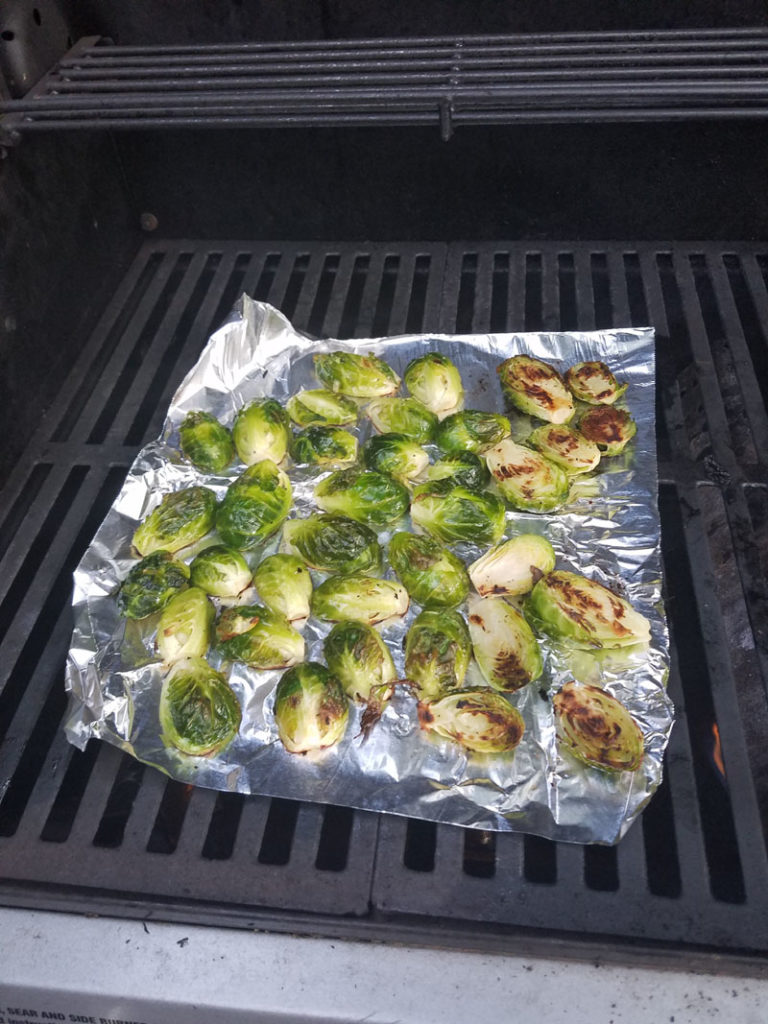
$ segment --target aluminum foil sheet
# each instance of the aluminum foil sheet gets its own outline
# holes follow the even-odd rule
[[[69,711],[65,729],[71,742],[82,748],[91,736],[106,740],[180,781],[214,789],[343,805],[492,830],[527,832],[576,843],[616,843],[635,819],[661,781],[663,754],[673,722],[673,707],[667,695],[668,638],[662,602],[654,411],[654,337],[651,328],[578,333],[486,334],[460,337],[423,335],[349,341],[314,340],[297,332],[276,309],[243,296],[225,325],[215,333],[175,395],[160,438],[140,451],[119,495],[74,574],[75,627],[68,662]],[[137,560],[130,550],[133,530],[167,492],[202,483],[221,496],[243,467],[236,464],[221,476],[205,476],[180,455],[178,427],[189,410],[205,409],[230,426],[237,409],[260,395],[285,400],[301,388],[316,386],[311,355],[337,349],[378,354],[401,375],[410,359],[434,349],[456,362],[465,386],[465,407],[502,411],[503,404],[495,370],[500,361],[515,353],[530,353],[564,370],[580,360],[601,359],[629,386],[624,402],[638,423],[638,433],[623,456],[603,460],[596,474],[575,484],[569,504],[560,512],[542,515],[507,511],[506,537],[525,531],[544,534],[556,549],[557,567],[585,574],[624,594],[653,624],[650,646],[622,651],[572,651],[540,637],[546,667],[542,678],[509,698],[523,715],[527,731],[514,755],[479,756],[419,730],[414,696],[402,685],[366,741],[360,735],[360,710],[354,708],[344,740],[316,756],[289,755],[280,744],[273,718],[273,693],[281,671],[258,671],[235,663],[229,679],[244,712],[240,734],[218,757],[192,758],[162,745],[157,715],[163,669],[154,650],[156,617],[137,622],[120,618],[115,599],[120,582]],[[584,767],[557,747],[550,695],[569,679],[600,685],[626,705],[645,735],[646,755],[638,771],[613,774]],[[314,511],[312,491],[322,472],[290,467],[297,517]],[[380,626],[401,674],[405,633],[418,610],[413,604],[406,617]],[[322,643],[330,627],[311,618],[303,628],[309,660],[322,660]],[[523,439],[535,425],[526,417],[512,414],[513,437]],[[278,539],[247,556],[252,565],[278,548]],[[209,537],[178,555],[188,560],[213,541]],[[465,685],[484,685],[476,664],[471,664]],[[466,544],[455,549],[468,562],[483,552]],[[363,415],[356,429],[362,442],[372,429]],[[254,591],[242,596],[241,603],[253,603]]]

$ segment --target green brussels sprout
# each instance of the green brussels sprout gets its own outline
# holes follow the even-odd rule
[[[228,467],[235,457],[234,445],[230,432],[209,413],[202,411],[195,411],[187,414],[179,429],[181,450],[196,468],[208,473],[219,473]]]
[[[392,696],[397,675],[393,660],[385,642],[375,629],[363,622],[350,620],[336,623],[324,641],[324,654],[329,670],[339,681],[348,697],[368,704],[370,711],[374,712],[376,718],[380,717],[386,703]]]
[[[416,442],[403,434],[391,432],[372,436],[364,445],[362,451],[363,462],[368,469],[392,476],[401,481],[410,480],[418,476],[429,465],[429,457],[426,451]]]
[[[357,439],[346,430],[331,426],[310,426],[298,434],[293,440],[291,451],[292,457],[297,464],[329,465],[355,461],[357,454]]]
[[[445,544],[464,542],[482,545],[496,543],[503,534],[505,523],[505,504],[494,494],[477,492],[461,486],[455,486],[452,480],[446,479],[422,485],[415,490],[411,503],[411,517],[415,526]]]
[[[469,579],[463,562],[452,552],[429,537],[415,535],[405,532],[398,532],[392,536],[389,547],[389,557],[392,568],[406,588],[411,598],[426,608],[450,608],[460,604],[466,597],[469,591]]]
[[[595,443],[605,457],[615,456],[621,453],[637,431],[637,424],[626,410],[610,406],[597,406],[584,413],[579,420],[579,430],[586,439]]]
[[[582,474],[595,469],[600,460],[600,451],[595,443],[586,439],[581,433],[565,425],[545,424],[532,431],[527,442],[535,449],[570,475]]]
[[[294,423],[301,427],[316,425],[343,425],[356,422],[358,413],[358,405],[354,400],[325,389],[303,390],[289,399],[286,405],[286,410]]]
[[[611,405],[624,394],[628,387],[628,383],[619,383],[616,378],[605,363],[600,361],[588,361],[576,364],[567,371],[565,377],[566,383],[575,397],[579,400],[592,405]]]
[[[452,480],[454,484],[463,486],[471,490],[481,490],[490,482],[490,473],[484,461],[476,453],[469,451],[461,451],[443,457],[429,467],[426,473],[426,480],[433,481],[448,479]]]
[[[250,466],[230,485],[216,514],[216,528],[221,538],[227,546],[242,549],[252,548],[263,542],[278,529],[290,511],[292,500],[292,490],[288,476],[268,458]]]
[[[281,462],[287,453],[290,440],[289,419],[287,413],[275,398],[260,398],[239,410],[235,418],[232,430],[233,441],[239,457],[247,467],[267,459],[277,464]]]
[[[445,415],[457,408],[463,396],[462,382],[458,369],[447,357],[435,352],[430,352],[409,362],[404,374],[404,383],[411,395],[437,416]]]
[[[160,503],[139,525],[133,535],[133,545],[143,557],[161,549],[173,553],[198,541],[213,528],[216,505],[216,494],[205,487],[196,486],[182,490],[165,494]]]
[[[420,443],[429,442],[432,438],[438,423],[437,417],[414,398],[383,397],[372,401],[367,407],[366,412],[378,432],[383,433],[393,432],[405,435]]]
[[[528,593],[539,579],[554,569],[556,559],[553,547],[546,539],[536,534],[521,534],[489,550],[469,566],[469,576],[476,590],[482,597],[493,596],[514,596]]]
[[[552,698],[558,739],[577,759],[588,765],[612,772],[633,771],[640,767],[644,754],[644,738],[641,729],[624,706],[611,695],[597,687],[569,682]]]
[[[315,486],[314,494],[318,505],[326,512],[341,514],[370,526],[385,527],[399,521],[408,512],[409,496],[407,489],[397,481],[386,475],[354,466],[331,474]]]
[[[499,414],[475,410],[464,410],[448,416],[439,424],[435,436],[435,442],[441,451],[448,454],[454,454],[466,451],[477,453],[482,452],[496,444],[510,434],[510,424],[507,418]]]
[[[190,570],[192,584],[214,597],[235,597],[251,584],[251,572],[245,560],[240,552],[224,545],[213,545],[196,556],[191,563]]]
[[[308,568],[302,559],[294,555],[280,553],[272,555],[262,561],[254,572],[254,583],[264,604],[270,609],[283,615],[290,621],[306,618],[310,613],[310,603],[312,591],[312,580]]]
[[[410,605],[407,590],[396,582],[374,578],[360,574],[343,576],[331,576],[315,589],[312,598],[312,613],[319,618],[330,621],[356,620],[372,625],[392,617],[404,615]]]
[[[328,389],[346,396],[357,398],[371,398],[393,394],[397,391],[400,383],[399,377],[384,361],[371,354],[366,356],[340,351],[314,355],[314,366],[317,377]]]
[[[524,733],[524,723],[521,714],[498,694],[488,690],[458,690],[430,702],[419,702],[418,715],[421,728],[451,740],[473,752],[486,754],[503,753],[514,750],[520,742]]]
[[[333,746],[342,738],[347,726],[349,714],[349,705],[339,682],[321,663],[307,662],[285,672],[278,683],[275,693],[274,716],[279,737],[286,750],[291,753],[304,753]]]
[[[541,654],[534,634],[522,614],[501,598],[471,598],[469,605],[468,616],[469,630],[475,658],[485,679],[494,689],[506,692],[516,691],[539,677],[543,669]]]
[[[528,355],[517,355],[506,360],[497,367],[503,393],[512,405],[524,413],[557,424],[568,422],[574,414],[574,407],[572,397],[565,384],[561,375],[548,363]]]
[[[192,756],[208,756],[219,753],[231,742],[239,730],[242,714],[236,695],[228,685],[223,675],[217,672],[202,658],[194,657],[176,663],[164,679],[160,695],[159,714],[163,741]]]
[[[158,550],[145,557],[131,569],[121,585],[117,599],[119,611],[124,617],[132,619],[141,619],[161,609],[174,594],[188,585],[190,573],[186,565],[173,559],[171,552]]]
[[[278,612],[256,605],[242,605],[225,609],[216,624],[215,650],[223,657],[231,661],[240,661],[259,669],[271,669],[291,666],[303,661],[305,649],[304,638],[290,624],[286,617]]]
[[[183,659],[204,656],[209,646],[213,621],[215,614],[213,606],[204,591],[194,586],[181,591],[169,600],[162,612],[158,626],[157,639],[157,649],[164,662],[170,664]]]
[[[486,453],[486,461],[489,469],[504,497],[511,506],[520,510],[534,512],[546,512],[558,508],[568,499],[570,486],[567,474],[556,464],[537,452],[507,438]]]
[[[414,620],[407,634],[405,653],[405,675],[422,700],[431,700],[448,691],[458,689],[463,683],[471,657],[471,641],[465,621],[458,612],[451,610],[425,610]]]
[[[376,534],[363,524],[344,516],[326,515],[312,515],[305,519],[290,520],[284,524],[281,548],[287,553],[299,555],[309,567],[322,572],[345,574],[352,573],[377,574],[382,568],[382,555]]]
[[[526,611],[545,632],[556,638],[566,640],[578,647],[617,648],[650,641],[650,622],[625,600],[606,587],[586,577],[568,571],[560,570],[549,573],[535,585],[526,603]]]

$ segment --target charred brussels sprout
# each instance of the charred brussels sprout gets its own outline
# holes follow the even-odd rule
[[[607,365],[600,361],[587,361],[575,365],[566,372],[565,380],[573,395],[579,400],[592,405],[611,405],[627,391],[628,383],[619,383]]]
[[[331,474],[317,485],[314,492],[317,503],[324,511],[343,515],[370,526],[385,527],[398,521],[408,512],[409,494],[405,487],[391,477],[377,472],[352,467]]]
[[[304,659],[305,644],[304,639],[290,624],[284,615],[257,605],[243,606],[228,608],[223,612],[216,625],[216,650],[223,657],[232,661],[240,661],[260,670],[293,666]]]
[[[405,674],[421,699],[430,700],[461,686],[464,680],[471,656],[470,636],[463,618],[458,612],[446,610],[438,611],[425,610],[414,620],[407,634],[405,654]]]
[[[324,642],[324,654],[329,670],[340,682],[346,694],[351,698],[368,704],[369,717],[379,718],[393,692],[397,674],[393,661],[386,644],[375,629],[363,622],[350,620],[341,622],[334,626]]]
[[[404,374],[404,383],[411,395],[433,413],[439,416],[448,414],[457,408],[463,396],[462,382],[458,369],[447,357],[435,352],[430,352],[409,362]]]
[[[442,452],[452,454],[467,451],[476,453],[482,452],[496,444],[510,434],[510,424],[507,418],[499,414],[475,410],[465,410],[448,416],[439,424],[435,436],[435,442]]]
[[[539,677],[543,669],[540,651],[533,632],[523,616],[502,598],[476,598],[470,600],[468,617],[469,629],[474,654],[484,678],[494,689],[506,692],[516,691]]]
[[[399,480],[409,480],[418,476],[429,465],[429,456],[419,444],[403,434],[395,433],[386,433],[373,436],[363,446],[362,455],[365,466],[369,469],[392,476]]]
[[[459,690],[430,702],[421,702],[418,706],[419,721],[422,729],[433,732],[457,743],[469,751],[488,754],[510,752],[518,746],[524,733],[524,723],[521,714],[498,694],[488,690]]]
[[[570,475],[582,474],[595,469],[600,460],[600,452],[596,444],[586,438],[578,431],[564,425],[543,425],[532,432],[528,439],[530,445]]]
[[[203,657],[209,646],[214,616],[214,609],[205,592],[197,587],[190,587],[174,596],[166,605],[161,615],[157,635],[157,645],[158,651],[164,662],[169,664],[186,658]]]
[[[394,616],[403,616],[409,607],[408,593],[403,586],[392,581],[357,575],[331,576],[315,589],[312,599],[312,613],[319,618],[330,621],[357,620],[372,625]]]
[[[469,577],[480,596],[513,596],[528,593],[539,579],[554,569],[556,559],[553,547],[546,539],[536,534],[521,534],[491,549],[469,566]]]
[[[552,698],[558,738],[577,759],[591,766],[614,772],[633,771],[640,767],[644,754],[644,738],[640,728],[624,706],[611,695],[597,687],[569,682]]]
[[[460,604],[467,596],[469,589],[469,581],[464,564],[458,557],[431,538],[403,532],[393,534],[389,547],[389,555],[391,566],[414,600],[425,608],[450,608]]]
[[[568,499],[570,485],[568,475],[556,464],[542,455],[507,438],[498,445],[486,453],[487,465],[504,497],[511,506],[520,510],[534,512],[545,512],[558,508]]]
[[[286,750],[291,753],[303,753],[332,746],[342,738],[346,729],[349,715],[349,705],[339,682],[323,665],[313,662],[308,662],[290,669],[281,677],[275,692],[274,715],[279,737]]]
[[[173,553],[201,539],[213,528],[216,505],[216,494],[205,487],[193,487],[164,495],[159,506],[148,515],[134,532],[133,544],[142,556],[160,550],[164,550]]]
[[[405,435],[420,443],[428,443],[432,438],[438,423],[437,416],[414,398],[402,398],[387,397],[374,400],[368,405],[366,412],[378,432],[389,433],[393,432]]]
[[[349,432],[340,428],[331,426],[309,426],[294,438],[291,451],[294,461],[298,464],[306,464],[327,465],[354,462],[357,456],[357,439]]]
[[[310,613],[310,602],[312,591],[312,580],[308,569],[302,559],[297,556],[288,554],[275,554],[263,560],[256,569],[254,575],[254,584],[267,607],[283,615],[290,621],[306,618]]]
[[[314,389],[300,392],[288,400],[286,410],[294,423],[301,427],[307,427],[313,425],[341,425],[353,423],[357,420],[358,406],[354,400],[325,389]]]
[[[615,456],[621,453],[637,431],[637,424],[626,410],[609,406],[599,406],[589,410],[579,419],[579,429],[583,436],[596,444],[605,457]]]
[[[190,573],[186,565],[173,559],[169,552],[160,550],[149,555],[131,569],[121,585],[117,600],[120,613],[126,618],[141,619],[161,609],[173,595],[188,585]]]
[[[574,414],[573,400],[560,374],[546,362],[526,355],[519,355],[507,359],[497,367],[503,393],[512,405],[524,413],[557,424],[568,422]]]
[[[315,371],[320,381],[332,391],[354,398],[371,398],[393,394],[398,390],[400,380],[393,370],[382,360],[372,354],[364,355],[337,351],[314,356]]]
[[[240,552],[224,545],[214,545],[197,555],[190,565],[191,580],[193,585],[216,597],[235,597],[251,584],[251,572],[245,560]]]
[[[183,452],[196,468],[209,473],[217,473],[222,471],[233,461],[235,453],[234,445],[230,432],[209,413],[202,411],[189,412],[180,427],[180,444]]]
[[[429,467],[426,473],[427,479],[431,481],[450,479],[454,484],[463,486],[471,490],[479,490],[485,487],[490,480],[490,473],[484,461],[472,451],[462,451],[454,454],[445,456]]]
[[[217,754],[230,743],[239,730],[242,714],[237,698],[222,674],[217,672],[201,658],[193,657],[176,663],[163,681],[160,698],[159,715],[164,741],[191,756],[203,756]]]
[[[233,441],[239,457],[247,467],[267,459],[279,464],[287,453],[290,437],[288,415],[278,401],[272,398],[261,398],[240,409],[235,418],[232,431]]]
[[[381,570],[382,556],[376,534],[363,524],[344,516],[328,515],[314,515],[304,519],[289,520],[283,527],[282,547],[287,553],[299,555],[310,568],[329,573],[377,573]]]
[[[261,543],[277,530],[287,516],[291,506],[292,490],[288,476],[270,460],[266,459],[249,467],[228,489],[216,515],[216,527],[225,545],[240,549],[249,549]]]
[[[474,491],[458,486],[448,479],[426,484],[417,488],[411,501],[411,515],[413,523],[420,529],[445,544],[465,542],[483,545],[495,543],[503,534],[505,522],[505,510],[503,502],[493,494]]]

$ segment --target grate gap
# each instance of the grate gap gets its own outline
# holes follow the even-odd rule
[[[496,872],[496,838],[495,833],[483,830],[467,829],[464,835],[463,861],[462,865],[464,874],[472,877],[483,878],[493,878]]]
[[[542,257],[540,253],[527,253],[525,264],[525,284],[524,289],[525,297],[524,314],[526,331],[541,331],[543,327],[543,278]]]
[[[584,847],[584,880],[586,887],[593,891],[614,892],[619,890],[619,881],[617,855],[616,848],[594,845]]]
[[[355,259],[339,325],[339,334],[340,338],[353,337],[358,323],[364,290],[370,267],[370,257],[366,255],[359,255]]]
[[[194,791],[194,786],[170,779],[166,784],[163,796],[146,848],[147,852],[169,855],[175,852],[190,800]]]
[[[24,522],[29,511],[41,490],[52,468],[51,464],[41,464],[34,466],[17,498],[12,505],[0,526],[0,560],[4,555],[20,527]]]
[[[292,319],[305,281],[310,261],[310,254],[302,253],[296,256],[281,306],[281,310],[288,319]]]
[[[764,406],[768,410],[768,345],[765,332],[756,309],[754,299],[747,285],[739,257],[734,254],[724,254],[723,260],[735,304],[751,359]]]
[[[595,324],[597,330],[610,328],[613,324],[613,305],[611,297],[609,272],[607,254],[603,253],[592,253],[590,260],[593,293]]]
[[[437,835],[436,823],[414,819],[408,819],[407,823],[403,861],[404,866],[410,870],[420,872],[434,872]]]
[[[561,329],[565,331],[576,330],[578,326],[574,254],[570,253],[560,253],[557,258],[559,290],[559,305]]]
[[[349,855],[349,849],[354,818],[353,809],[329,805],[324,808],[324,814],[315,865],[318,870],[339,872],[346,868]]]
[[[68,839],[84,793],[99,753],[100,745],[96,740],[91,739],[83,751],[71,747],[70,760],[55,799],[40,835],[43,841],[61,843]]]
[[[201,349],[213,332],[219,328],[231,311],[236,301],[241,295],[243,291],[243,284],[252,259],[251,253],[239,253],[236,257],[232,270],[221,292],[221,296],[215,310],[203,332],[200,345]],[[194,318],[189,316],[189,324],[191,329]],[[198,357],[199,353],[194,353],[194,360]],[[212,272],[211,278],[215,277]],[[216,266],[220,265],[218,260]]]
[[[489,328],[491,332],[505,332],[508,328],[508,300],[510,269],[510,254],[506,252],[494,253],[492,277],[490,320]]]
[[[624,271],[626,283],[631,323],[633,327],[640,327],[649,325],[650,321],[641,266],[638,252],[625,252],[623,255]]]
[[[132,812],[134,803],[139,791],[144,773],[144,765],[127,754],[123,754],[103,813],[93,840],[93,845],[102,848],[118,848],[123,842],[126,826]]]
[[[473,329],[473,323],[477,277],[478,258],[476,253],[465,253],[462,257],[456,315],[456,333],[471,333]]]
[[[266,256],[263,267],[260,273],[256,284],[252,290],[252,298],[258,301],[267,301],[281,260],[281,255],[277,253],[271,253]]]
[[[307,323],[307,332],[318,337],[323,336],[323,328],[329,304],[338,273],[340,262],[340,254],[327,254],[324,260],[313,303]]]
[[[217,797],[202,850],[203,858],[213,860],[227,860],[231,858],[233,852],[245,800],[241,794],[220,792]]]
[[[524,876],[527,881],[537,884],[545,884],[552,885],[557,882],[557,847],[555,842],[535,835],[524,835]]]
[[[431,257],[427,254],[416,255],[405,327],[405,333],[416,333],[422,330],[425,315],[429,278],[431,266]]]
[[[385,257],[383,265],[380,288],[372,325],[372,337],[387,335],[400,265],[400,256],[390,254]]]
[[[668,768],[665,769],[662,781],[655,794],[653,799],[645,809],[641,818],[645,851],[647,880],[649,891],[654,895],[674,899],[679,898],[682,892],[680,869],[672,794],[668,779]]]
[[[270,807],[258,856],[259,863],[274,865],[286,865],[289,861],[300,806],[299,802],[287,799],[273,798]]]

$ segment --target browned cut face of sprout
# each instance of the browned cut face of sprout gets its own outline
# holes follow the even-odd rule
[[[611,695],[597,687],[569,682],[554,696],[553,701],[558,736],[562,744],[578,759],[591,766],[614,772],[636,770],[642,762],[644,754],[644,737],[638,725],[623,705]]]

